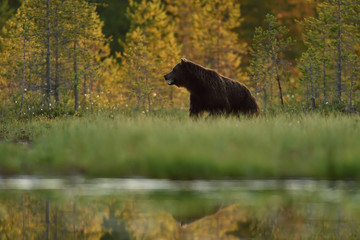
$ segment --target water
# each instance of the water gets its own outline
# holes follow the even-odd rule
[[[80,178],[59,179],[53,178],[49,179],[29,177],[28,176],[11,179],[0,179],[0,239],[121,239],[239,239],[360,239],[360,199],[359,182],[336,182],[295,180],[279,181],[275,180],[259,181],[176,181],[145,179],[96,179],[88,180]]]

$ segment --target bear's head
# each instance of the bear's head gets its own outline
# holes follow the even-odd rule
[[[165,80],[168,81],[168,85],[175,85],[179,87],[187,87],[187,81],[186,83],[187,78],[185,76],[185,72],[186,72],[184,64],[185,65],[188,61],[185,59],[181,59],[180,63],[177,64],[172,70],[172,71],[164,75]]]

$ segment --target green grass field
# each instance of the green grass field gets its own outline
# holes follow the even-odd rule
[[[294,115],[280,114],[273,116],[262,116],[258,118],[226,118],[190,120],[185,111],[154,116],[120,114],[72,118],[61,118],[53,120],[39,119],[28,121],[5,121],[0,127],[0,175],[32,174],[50,176],[82,175],[86,177],[139,177],[181,179],[276,179],[299,178],[326,179],[360,179],[360,117],[345,115],[298,114]]]

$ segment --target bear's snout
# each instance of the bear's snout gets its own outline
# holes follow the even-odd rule
[[[169,73],[164,75],[164,78],[167,82],[168,80],[168,85],[170,85],[174,84],[174,79],[172,77],[171,72]]]

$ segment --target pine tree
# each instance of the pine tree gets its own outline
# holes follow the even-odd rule
[[[356,82],[359,82],[360,72],[360,59],[359,55],[355,54],[351,54],[347,59],[347,62],[346,62],[349,73],[347,74],[349,74],[348,79],[349,77],[349,109],[350,111],[354,111],[355,110],[354,105],[354,101],[355,97],[354,95],[356,86]]]
[[[178,0],[180,1],[165,0],[167,6],[166,10],[172,19],[174,23],[174,30],[176,33],[176,38],[177,42],[181,45],[181,55],[193,60],[197,59],[196,58],[197,51],[192,45],[193,40],[193,35],[197,33],[194,28],[194,23],[198,18],[197,16],[201,13],[202,9],[202,5],[200,4],[198,0]]]
[[[210,67],[229,77],[239,79],[241,74],[240,70],[241,58],[242,54],[244,54],[245,44],[239,41],[238,34],[234,31],[241,26],[240,25],[242,21],[240,11],[240,4],[235,3],[233,0],[224,2],[219,0],[204,1],[203,9],[195,26],[199,33],[194,35],[193,42],[194,49],[198,49],[198,53],[204,53],[204,54],[199,61],[205,65]]]
[[[139,2],[130,1],[130,6],[128,12],[131,21],[130,32],[128,32],[124,46],[124,53],[120,56],[122,65],[121,70],[124,84],[128,90],[127,99],[131,102],[135,97],[136,107],[146,112],[150,113],[154,104],[158,107],[163,106],[166,98],[172,101],[173,95],[172,88],[166,85],[163,79],[162,75],[174,66],[179,59],[180,48],[175,41],[173,26],[170,21],[160,0],[153,0],[149,1],[143,0]]]
[[[316,107],[317,88],[317,87],[319,80],[320,73],[321,67],[321,61],[317,53],[313,47],[309,47],[307,51],[303,53],[300,61],[298,65],[299,68],[302,74],[302,79],[306,84],[309,91],[305,92],[307,97],[310,93],[311,98],[310,99],[310,103],[311,109],[315,109]],[[309,103],[308,96],[307,98],[307,103]]]
[[[307,18],[300,24],[304,30],[303,36],[304,40],[304,44],[307,49],[311,49],[320,61],[319,71],[322,71],[318,74],[319,78],[318,81],[322,83],[323,105],[324,107],[328,102],[328,95],[327,91],[329,82],[329,75],[328,71],[330,67],[330,59],[334,58],[333,53],[335,50],[328,40],[331,39],[331,32],[327,29],[331,28],[331,24],[334,20],[334,15],[329,12],[319,9],[324,6],[318,6],[318,14],[317,18],[311,17]],[[306,75],[306,71],[302,73]]]
[[[336,1],[326,1],[318,4],[317,9],[317,16],[313,18],[306,18],[302,24],[304,28],[304,42],[307,48],[312,50],[319,60],[321,65],[321,73],[317,74],[321,77],[323,92],[323,102],[325,106],[329,100],[333,100],[334,103],[339,104],[343,101],[343,93],[348,93],[351,108],[353,104],[353,91],[355,91],[354,85],[358,67],[356,59],[358,55],[357,48],[360,40],[359,35],[359,29],[357,23],[359,22],[360,4],[355,0],[338,0]],[[327,93],[329,89],[334,93],[334,97]],[[304,71],[303,74],[309,74]]]
[[[8,0],[2,0],[0,4],[0,33],[5,23],[12,14],[13,12],[13,8],[12,10],[9,6]],[[0,45],[0,49],[1,51],[1,47]]]
[[[253,40],[253,47],[250,52],[251,56],[254,57],[250,61],[249,72],[250,77],[250,81],[254,84],[256,93],[263,92],[263,100],[264,110],[267,110],[268,100],[271,80],[270,75],[271,62],[264,51],[261,51],[263,42],[267,39],[262,39],[262,35],[256,34],[255,32],[255,36]],[[273,104],[270,102],[271,106]]]
[[[266,30],[261,27],[256,28],[253,40],[253,45],[252,49],[251,54],[253,58],[250,65],[250,72],[252,75],[262,73],[264,80],[268,79],[269,90],[271,95],[272,89],[272,83],[274,79],[278,88],[279,100],[282,106],[284,105],[283,97],[282,82],[284,79],[282,78],[283,74],[284,67],[286,63],[286,59],[284,59],[284,51],[288,49],[294,42],[290,37],[286,37],[288,30],[285,26],[281,26],[273,15],[269,14],[266,17],[265,21],[267,25]],[[264,81],[262,88],[265,88],[265,81]],[[264,91],[264,95],[266,95],[265,90]]]
[[[3,96],[6,102],[12,102],[14,105],[14,111],[21,116],[23,113],[24,98],[25,92],[30,92],[30,96],[33,87],[33,83],[32,79],[35,74],[33,67],[37,64],[38,56],[34,51],[34,48],[38,47],[38,44],[33,41],[33,32],[37,29],[33,22],[29,21],[29,16],[23,12],[18,12],[15,16],[6,23],[6,27],[4,29],[4,36],[1,40],[3,48],[0,59],[1,74],[3,79],[4,88],[1,92],[8,97]],[[31,7],[24,3],[24,7]],[[30,58],[31,55],[34,55],[34,58]]]
[[[127,98],[130,102],[135,96],[136,100],[136,108],[140,109],[141,106],[146,111],[145,102],[148,96],[148,106],[147,110],[151,112],[151,98],[150,96],[151,92],[149,88],[149,70],[148,72],[150,66],[146,60],[149,58],[150,54],[145,47],[145,38],[143,33],[140,28],[137,28],[131,32],[127,34],[125,51],[122,56],[122,64],[121,73],[124,81],[124,86],[128,91]]]
[[[338,79],[338,85],[337,89],[339,92],[338,97],[338,101],[341,100],[341,93],[343,90],[345,94],[347,94],[349,106],[352,111],[353,105],[353,94],[355,82],[356,78],[358,81],[360,64],[359,60],[360,28],[359,29],[360,17],[360,2],[357,0],[338,0],[338,5],[339,17],[342,17],[343,22],[338,22],[338,36],[340,48],[338,46],[338,51],[340,51],[339,56],[343,62],[343,67],[342,71],[344,83]],[[338,75],[342,73],[337,73]]]
[[[92,107],[94,99],[90,99],[90,93],[92,89],[97,88],[98,94],[103,92],[101,88],[105,80],[101,77],[102,73],[114,68],[115,61],[107,60],[110,53],[109,46],[101,31],[103,25],[95,11],[95,6],[89,4],[83,0],[53,0],[49,1],[35,0],[25,0],[15,16],[6,23],[6,35],[2,41],[5,47],[1,61],[5,80],[10,86],[10,90],[16,104],[20,95],[20,111],[24,101],[28,99],[27,106],[28,112],[36,113],[46,110],[59,112],[68,111],[67,107],[71,98],[69,91],[73,91],[74,109],[80,108],[80,100],[85,107],[88,98]],[[8,70],[12,62],[17,62],[17,64]],[[91,80],[91,84],[86,83]],[[80,92],[85,93],[80,96]],[[54,99],[56,104],[53,104]]]
[[[234,0],[224,2],[219,0],[207,0],[203,1],[197,0],[194,1],[182,0],[180,1],[167,1],[168,5],[167,9],[175,19],[179,41],[183,46],[182,55],[207,67],[217,70],[222,74],[239,80],[242,76],[240,69],[242,56],[245,52],[246,44],[240,41],[237,31],[242,22],[240,10],[240,5]]]

